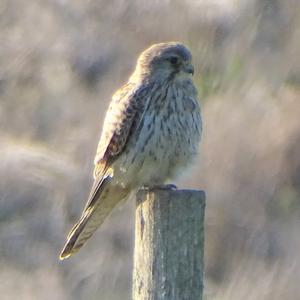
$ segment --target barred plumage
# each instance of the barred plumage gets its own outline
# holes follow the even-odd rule
[[[166,180],[173,178],[178,172],[188,165],[197,154],[202,128],[200,110],[197,98],[197,92],[190,77],[193,70],[191,63],[191,55],[188,49],[180,43],[173,42],[154,45],[143,52],[139,58],[136,68],[128,83],[115,93],[105,118],[102,132],[95,159],[95,168],[94,173],[95,181],[86,206],[80,219],[70,232],[67,242],[59,258],[65,258],[76,252],[102,223],[118,203],[129,195],[131,191],[141,186],[150,186],[164,184]]]

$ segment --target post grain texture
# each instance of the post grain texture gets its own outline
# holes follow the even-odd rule
[[[204,228],[205,194],[203,191],[188,190],[154,190],[150,191],[142,190],[137,193],[136,202],[135,239],[134,259],[133,282],[133,300],[201,300],[203,289],[203,276]]]

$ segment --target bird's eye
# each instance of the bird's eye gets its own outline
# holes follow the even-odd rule
[[[169,59],[171,64],[173,64],[174,65],[178,63],[178,58],[174,56]]]

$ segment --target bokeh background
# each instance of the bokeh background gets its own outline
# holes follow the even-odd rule
[[[204,122],[204,132],[199,159],[193,171],[176,183],[181,187],[203,188],[207,191],[205,300],[274,300],[279,299],[292,300],[300,298],[300,25],[300,0],[175,0],[171,1],[81,0],[1,0],[0,6],[0,299],[55,299],[60,300],[79,299],[130,300],[133,241],[134,201],[129,201],[115,212],[82,251],[71,259],[59,263],[58,256],[68,231],[81,212],[92,181],[92,163],[105,111],[113,91],[126,81],[134,66],[138,53],[154,42],[176,40],[183,42],[192,50],[196,69],[195,80],[199,90]]]

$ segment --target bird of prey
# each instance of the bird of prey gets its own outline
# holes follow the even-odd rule
[[[80,249],[107,217],[118,203],[127,198],[130,193],[140,187],[162,187],[165,182],[172,178],[190,164],[193,158],[197,155],[202,129],[200,109],[197,97],[197,91],[193,83],[191,76],[194,72],[191,53],[184,45],[178,42],[167,42],[153,45],[142,52],[138,59],[136,67],[126,84],[115,92],[105,117],[103,128],[95,159],[94,182],[86,205],[78,222],[74,225],[69,234],[59,259],[67,258]]]

